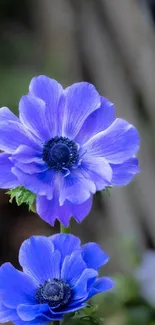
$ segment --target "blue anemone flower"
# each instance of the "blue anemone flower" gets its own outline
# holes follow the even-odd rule
[[[0,322],[12,321],[15,325],[34,324],[44,324],[56,320],[62,320],[65,314],[78,310],[86,306],[86,301],[93,296],[99,293],[104,292],[112,288],[114,284],[112,280],[106,277],[102,277],[98,278],[98,274],[97,270],[108,261],[108,256],[101,250],[100,246],[95,243],[88,243],[81,246],[79,238],[69,234],[57,234],[50,237],[39,236],[35,236],[23,242],[19,254],[19,262],[23,269],[23,272],[17,270],[9,263],[3,264],[0,268]]]
[[[114,105],[107,99],[100,96],[93,85],[86,82],[76,83],[65,89],[56,81],[45,76],[39,76],[32,79],[30,83],[28,95],[22,97],[19,103],[19,119],[6,107],[0,108],[0,150],[4,151],[0,156],[0,188],[14,188],[18,186],[22,186],[36,194],[36,203],[37,211],[41,218],[53,225],[56,218],[67,227],[72,215],[80,223],[89,212],[92,205],[92,195],[96,192],[104,189],[109,186],[120,186],[128,184],[139,170],[138,161],[135,155],[139,148],[139,136],[135,127],[121,118],[115,118]]]

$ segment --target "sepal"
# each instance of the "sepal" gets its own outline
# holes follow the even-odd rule
[[[34,212],[35,212],[35,205],[36,195],[25,188],[23,187],[17,187],[15,188],[10,190],[6,193],[10,195],[10,199],[9,202],[12,203],[13,199],[15,199],[18,206],[22,205],[23,204],[27,204],[30,210]]]

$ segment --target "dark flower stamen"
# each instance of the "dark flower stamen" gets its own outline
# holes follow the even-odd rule
[[[71,290],[69,286],[65,281],[57,279],[53,279],[45,281],[45,283],[38,288],[36,294],[36,298],[39,303],[44,304],[42,303],[46,303],[51,307],[57,307],[67,305],[71,297]]]
[[[63,169],[68,169],[72,167],[75,163],[77,163],[79,157],[77,145],[71,140],[65,137],[60,137],[56,136],[58,137],[53,138],[44,144],[43,151],[43,160],[47,163],[49,167],[57,171],[63,171]]]

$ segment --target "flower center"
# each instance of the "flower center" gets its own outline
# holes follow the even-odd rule
[[[67,305],[71,296],[71,290],[69,286],[65,281],[57,279],[53,278],[55,279],[45,281],[45,283],[38,288],[36,292],[36,298],[39,303],[44,304],[42,303],[46,303],[51,307],[57,307]]]
[[[60,137],[56,136],[58,137],[53,138],[44,144],[43,151],[43,160],[47,163],[49,167],[57,171],[62,171],[70,168],[77,162],[79,157],[77,145],[71,140],[65,137]]]
[[[61,144],[56,144],[51,148],[51,152],[50,153],[53,160],[57,163],[57,162],[61,164],[66,163],[68,162],[70,155],[70,151],[68,147],[64,144],[63,144],[59,143]]]

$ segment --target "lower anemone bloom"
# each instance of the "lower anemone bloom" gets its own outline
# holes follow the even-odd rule
[[[73,312],[85,307],[88,299],[97,294],[109,290],[114,286],[113,281],[106,277],[98,278],[98,274],[97,270],[108,261],[108,257],[96,243],[90,243],[80,246],[80,240],[75,236],[67,234],[58,234],[51,237],[34,236],[24,242],[20,248],[19,257],[19,262],[23,269],[23,272],[17,270],[9,263],[3,264],[0,268],[0,322],[12,321],[15,325],[34,324],[44,324],[56,320],[61,320],[66,313]]]
[[[75,216],[76,221],[81,222],[91,209],[93,194],[110,186],[120,186],[128,184],[139,170],[138,161],[135,155],[139,148],[139,137],[136,128],[123,119],[115,118],[114,105],[105,98],[100,96],[93,85],[86,82],[76,83],[65,89],[56,81],[44,76],[32,78],[28,95],[22,97],[19,104],[19,118],[12,114],[8,108],[4,107],[0,109],[0,150],[4,151],[0,156],[0,188],[14,188],[18,186],[22,186],[36,194],[36,206],[38,214],[47,222],[53,225],[56,218],[67,227],[71,216]]]

